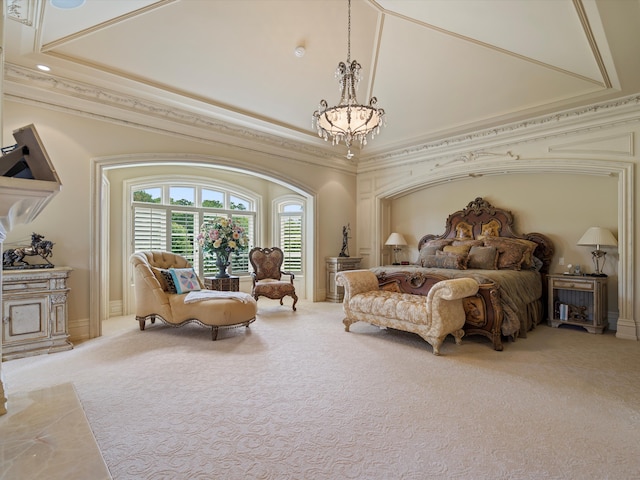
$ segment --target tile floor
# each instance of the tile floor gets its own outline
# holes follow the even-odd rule
[[[111,478],[72,384],[67,383],[56,386],[30,392],[10,395],[7,403],[8,413],[0,418],[0,480],[54,480],[58,479],[73,480],[106,480]]]

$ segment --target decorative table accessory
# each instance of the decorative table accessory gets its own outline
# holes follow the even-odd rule
[[[219,271],[214,278],[228,278],[227,268],[230,264],[229,258],[233,253],[246,250],[249,245],[249,241],[248,236],[244,228],[233,221],[226,218],[219,217],[210,222],[206,222],[201,226],[201,230],[197,237],[198,242],[205,252],[216,256],[216,265]]]

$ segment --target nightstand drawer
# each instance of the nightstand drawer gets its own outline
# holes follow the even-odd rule
[[[587,279],[573,279],[569,278],[567,279],[553,279],[553,287],[558,288],[568,289],[587,290],[589,291],[594,289],[594,281]]]

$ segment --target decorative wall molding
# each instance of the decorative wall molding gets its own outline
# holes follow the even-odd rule
[[[482,145],[491,144],[493,148],[507,148],[525,141],[530,142],[583,133],[589,133],[599,129],[638,122],[640,118],[640,94],[633,95],[574,109],[554,113],[550,115],[537,117],[488,129],[479,130],[468,134],[449,137],[380,154],[361,157],[358,166],[358,173],[383,169],[389,166],[416,164],[435,159],[463,157],[470,151],[477,151]],[[621,115],[624,111],[628,116]]]
[[[35,24],[36,19],[37,7],[39,3],[38,0],[7,0],[7,5],[6,9],[7,17],[10,19],[31,27]]]
[[[550,146],[548,150],[551,153],[568,153],[615,156],[630,157],[634,157],[634,136],[633,132],[627,132],[622,134],[572,142]]]
[[[473,162],[482,158],[492,158],[499,157],[507,159],[512,159],[516,160],[520,159],[520,155],[515,155],[510,151],[503,153],[496,153],[480,151],[474,151],[467,154],[460,155],[449,160],[447,160],[441,163],[437,163],[430,169],[432,170],[443,167],[451,165],[455,163],[468,163]]]

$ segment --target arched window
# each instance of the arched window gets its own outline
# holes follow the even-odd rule
[[[275,235],[278,244],[283,251],[285,258],[283,268],[286,271],[301,273],[303,272],[304,211],[304,201],[296,197],[286,197],[278,199],[275,203],[277,216],[278,220],[277,225],[278,230]]]
[[[133,251],[148,250],[165,250],[182,255],[190,261],[200,276],[212,275],[217,272],[214,256],[203,255],[196,240],[197,235],[203,223],[222,217],[230,219],[244,227],[248,233],[250,246],[255,244],[256,215],[258,199],[245,192],[240,192],[227,185],[184,183],[159,181],[132,185],[129,189],[132,213],[132,241]],[[248,250],[233,255],[231,269],[234,274],[247,274],[249,269]]]

